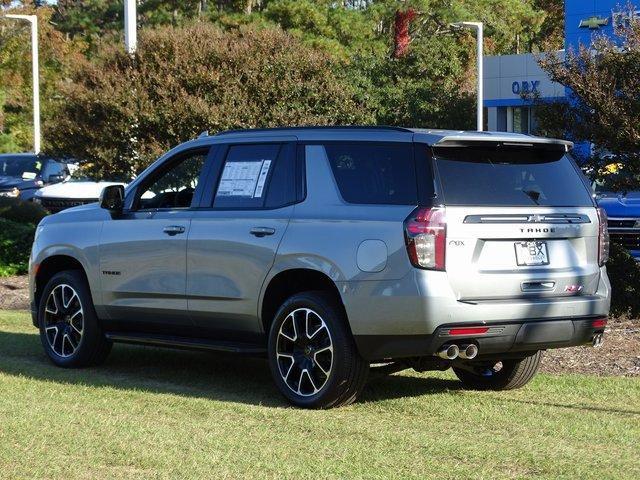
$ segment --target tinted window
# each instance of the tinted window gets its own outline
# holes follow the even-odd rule
[[[446,205],[547,206],[592,206],[590,194],[572,162],[563,152],[532,148],[512,148],[499,146],[486,148],[467,147],[441,148],[434,149],[437,167],[441,182]]]
[[[236,145],[229,148],[218,182],[213,207],[218,208],[274,208],[291,203],[295,195],[295,171],[293,147],[289,145],[273,144],[252,144],[250,145]]]
[[[166,170],[162,170],[141,188],[142,193],[138,198],[138,204],[141,209],[169,208],[187,208],[191,206],[193,195],[196,189],[202,169],[207,157],[207,151],[198,151],[182,155]]]
[[[43,176],[45,179],[45,181],[48,181],[50,176],[55,175],[61,175],[64,177],[68,175],[69,173],[66,165],[55,161],[48,161],[45,166],[43,172]]]
[[[42,167],[42,161],[36,156],[0,156],[0,176],[18,177],[22,177],[24,173],[31,173],[40,174]]]
[[[324,145],[340,192],[346,202],[358,204],[405,204],[409,205],[417,203],[417,186],[412,144],[338,143]]]

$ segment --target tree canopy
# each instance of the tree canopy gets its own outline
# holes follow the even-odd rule
[[[309,125],[370,123],[374,120],[366,108],[356,99],[355,90],[341,72],[341,63],[323,51],[311,48],[282,30],[244,27],[234,32],[225,32],[210,23],[198,23],[183,27],[162,27],[142,32],[138,53],[130,58],[119,46],[109,45],[98,51],[93,61],[85,60],[77,67],[71,80],[63,86],[57,116],[49,119],[47,138],[51,152],[87,160],[86,169],[97,177],[123,174],[134,175],[165,151],[183,141],[194,138],[204,130],[215,132],[226,129],[288,125]]]
[[[485,23],[485,52],[490,55],[538,50],[548,41],[559,43],[556,17],[558,0],[256,0],[138,0],[138,21],[141,41],[135,63],[129,63],[122,52],[123,0],[58,0],[56,4],[27,1],[3,3],[16,12],[37,13],[40,18],[42,105],[46,150],[90,160],[95,165],[111,152],[123,159],[127,156],[124,146],[134,138],[145,162],[162,148],[189,139],[200,130],[255,125],[273,125],[278,122],[317,123],[358,122],[448,128],[473,128],[475,93],[475,41],[469,32],[453,32],[449,26],[452,21],[479,20]],[[0,102],[0,151],[31,149],[31,113],[29,43],[23,28],[3,21],[0,25]],[[184,32],[196,32],[224,42],[229,51],[242,56],[250,43],[256,55],[268,55],[250,39],[279,39],[292,50],[282,57],[301,83],[318,88],[330,107],[322,111],[311,88],[304,89],[289,82],[280,89],[279,77],[267,60],[240,56],[253,70],[244,72],[261,80],[244,82],[246,88],[240,92],[233,67],[238,61],[230,54],[223,54],[209,38],[189,39],[189,50],[162,43],[165,60],[154,57],[159,36],[183,38]],[[157,99],[170,94],[187,96],[182,104],[170,106],[177,111],[188,107],[193,115],[184,127],[168,117],[166,104]],[[269,96],[266,84],[286,105],[268,105],[267,115],[257,116],[256,105]],[[196,68],[208,68],[218,72],[220,79],[191,88],[200,80]],[[62,142],[60,131],[73,132],[82,142],[76,146]],[[167,120],[155,133],[145,127],[151,118]],[[235,101],[237,113],[214,114],[212,108],[227,113],[232,95],[238,95]],[[89,113],[99,105],[104,109],[92,123]],[[126,173],[139,169],[139,161],[131,160]],[[143,68],[151,68],[150,79],[141,78]],[[103,136],[113,142],[109,148],[97,140]],[[133,133],[128,126],[140,120],[139,131]],[[105,108],[112,92],[112,110]],[[208,57],[198,49],[213,49]],[[399,30],[399,17],[407,20]],[[216,115],[230,119],[221,122]],[[293,97],[297,103],[284,102]],[[312,75],[326,75],[326,80]]]
[[[541,101],[538,110],[539,124],[545,134],[570,138],[578,142],[590,142],[594,147],[584,151],[582,161],[587,161],[595,177],[602,177],[611,172],[610,164],[621,163],[626,175],[615,176],[618,189],[636,189],[640,183],[640,20],[636,19],[616,30],[617,38],[597,36],[591,45],[568,51],[564,59],[556,55],[545,55],[540,60],[542,66],[553,80],[567,86],[570,92],[567,101],[549,104]]]

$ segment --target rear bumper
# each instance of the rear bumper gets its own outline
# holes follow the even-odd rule
[[[578,319],[555,319],[551,320],[535,319],[513,322],[484,322],[482,326],[489,327],[487,332],[480,335],[461,336],[449,334],[450,330],[456,327],[468,327],[469,323],[459,323],[445,324],[438,327],[433,334],[421,335],[355,335],[355,340],[361,355],[370,361],[434,355],[443,345],[454,343],[458,345],[474,343],[480,348],[478,358],[531,352],[542,350],[591,344],[594,335],[604,331],[604,327],[594,327],[593,322],[603,316],[592,316]]]

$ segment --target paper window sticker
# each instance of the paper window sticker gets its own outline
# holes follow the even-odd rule
[[[255,198],[261,198],[262,196],[265,184],[271,164],[271,160],[264,160],[260,171],[255,192],[253,196]]]

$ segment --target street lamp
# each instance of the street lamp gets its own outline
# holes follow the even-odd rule
[[[461,29],[466,28],[476,30],[477,50],[477,131],[483,131],[483,23],[479,22],[457,22],[450,25],[455,29]]]
[[[137,27],[136,0],[125,0],[124,11],[125,37],[125,49],[128,54],[132,55],[136,52],[137,46]]]
[[[32,63],[32,76],[33,98],[33,113],[34,135],[34,153],[39,154],[41,149],[40,106],[39,81],[38,46],[38,31],[37,16],[33,15],[27,15],[7,14],[2,17],[10,19],[25,20],[31,24]]]

